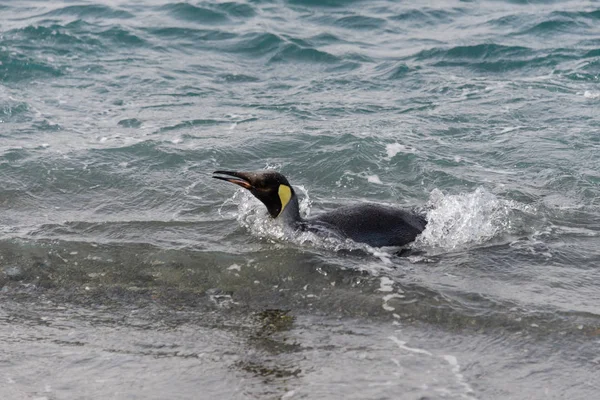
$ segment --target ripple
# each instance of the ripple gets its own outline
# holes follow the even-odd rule
[[[124,19],[134,18],[134,15],[126,11],[122,10],[114,9],[110,7],[102,5],[77,5],[73,6],[68,6],[53,10],[39,16],[75,16],[81,18],[90,18],[88,17],[107,19],[107,18]]]
[[[435,61],[434,66],[439,67],[468,67],[476,70],[492,72],[501,72],[519,69],[534,69],[540,67],[553,67],[564,61],[568,61],[577,58],[575,51],[570,49],[557,49],[548,53],[519,46],[506,46],[494,44],[480,44],[469,46],[459,46],[446,49],[435,48],[422,51],[413,56],[415,60],[423,61],[428,60]]]
[[[291,43],[282,47],[275,55],[270,58],[269,62],[287,62],[291,61],[324,64],[339,62],[339,58],[329,53],[312,48],[304,48]]]
[[[261,56],[272,52],[278,49],[284,42],[282,38],[275,34],[271,33],[249,33],[242,36],[240,40],[236,42],[234,46],[230,48],[230,51],[257,56]]]
[[[247,4],[240,3],[234,2],[228,2],[226,3],[221,3],[214,5],[217,9],[224,12],[228,15],[233,17],[246,18],[252,17],[256,15],[255,9],[251,6]]]
[[[423,8],[424,9],[414,9],[389,17],[390,20],[403,22],[410,26],[417,27],[429,26],[444,23],[450,23],[453,19],[453,13],[443,10]]]
[[[112,42],[120,45],[137,46],[142,46],[146,45],[146,41],[126,29],[118,27],[113,27],[109,29],[101,32],[100,32],[99,36],[108,39]]]
[[[575,19],[589,19],[596,20],[600,19],[600,9],[592,11],[556,11],[551,14],[552,16],[556,16],[564,18]]]
[[[110,167],[113,173],[116,171],[121,174],[126,174],[125,166],[118,164],[124,161],[128,167],[130,163],[134,162],[139,166],[143,165],[145,169],[153,169],[172,168],[185,163],[184,156],[177,151],[164,146],[161,142],[146,140],[137,143],[112,147],[107,147],[95,149],[91,152],[97,160],[97,165],[102,165],[98,162],[101,161],[108,164],[102,168]],[[155,190],[162,185],[156,185]],[[102,170],[102,174],[109,172]],[[123,181],[118,184],[123,184]]]
[[[171,39],[175,38],[178,39],[183,39],[191,41],[213,41],[233,39],[239,37],[235,33],[212,29],[200,29],[176,27],[162,27],[160,28],[146,28],[145,30],[151,34],[159,37]]]
[[[585,58],[591,58],[600,57],[600,48],[598,49],[596,49],[590,50],[583,55],[582,57]]]
[[[117,125],[124,127],[129,128],[140,128],[142,125],[142,121],[139,120],[135,118],[120,120]]]
[[[172,4],[161,7],[161,10],[166,11],[174,17],[181,20],[209,24],[216,24],[230,21],[225,12],[216,11],[206,8],[192,5],[188,3],[175,3],[177,4]]]
[[[184,128],[188,128],[200,126],[208,126],[224,124],[231,124],[231,121],[211,119],[196,119],[194,120],[190,120],[181,122],[177,124],[170,126],[163,127],[159,129],[159,132],[165,132]]]
[[[577,71],[569,70],[565,70],[555,69],[555,73],[568,79],[572,81],[581,82],[598,82],[598,73],[594,71],[590,73],[585,72],[582,70],[575,70]]]
[[[29,26],[22,28],[8,31],[1,43],[7,45],[11,45],[19,49],[31,51],[33,42],[39,45],[44,45],[44,50],[58,55],[68,55],[74,53],[88,53],[96,51],[104,46],[99,39],[93,37],[88,33],[81,33],[89,29],[85,22],[78,20],[65,25],[55,24],[47,26]]]
[[[0,50],[0,81],[5,82],[17,82],[36,78],[51,77],[57,77],[63,75],[63,70],[52,65],[32,58],[22,54],[11,53]]]
[[[0,119],[2,122],[15,121],[20,121],[29,119],[30,107],[27,103],[23,102],[17,102],[10,100],[6,99],[2,99],[0,102]]]
[[[47,120],[43,120],[43,121],[33,124],[33,127],[40,131],[58,131],[64,129],[58,124],[50,122]],[[42,145],[42,148],[44,148],[48,145]]]
[[[416,59],[420,60],[440,58],[464,59],[466,58],[470,59],[474,58],[485,59],[504,57],[509,59],[514,57],[530,55],[533,51],[529,48],[518,46],[506,46],[494,44],[477,44],[479,45],[463,46],[458,46],[446,49],[435,48],[419,52],[415,57]]]
[[[65,26],[56,24],[48,26],[28,26],[24,28],[7,32],[12,36],[22,40],[51,40],[53,45],[71,45],[84,43],[87,44],[100,44],[97,40],[86,38],[86,40],[80,38],[70,33],[68,31],[79,27],[77,23],[72,23]]]
[[[19,148],[12,148],[4,151],[4,152],[0,157],[3,161],[7,161],[8,163],[6,165],[30,158],[31,154],[27,149]]]
[[[389,63],[384,63],[376,68],[383,71],[382,77],[389,80],[396,80],[405,78],[410,72],[411,68],[404,63],[400,62],[401,63],[395,63],[390,66]]]
[[[486,21],[480,25],[484,26],[489,25],[505,29],[509,27],[517,28],[521,28],[525,23],[524,21],[525,17],[521,15],[504,15],[504,16]]]
[[[345,43],[345,41],[339,37],[333,34],[329,33],[320,33],[316,35],[311,37],[310,37],[309,41],[314,45],[325,45],[330,44]]]
[[[293,5],[299,5],[307,7],[318,7],[339,8],[348,6],[363,2],[363,0],[286,0],[287,3]]]
[[[384,19],[372,17],[362,16],[347,16],[339,19],[335,21],[335,25],[348,29],[365,30],[377,29],[383,27],[386,22]]]
[[[227,74],[220,74],[219,77],[219,81],[223,82],[232,83],[240,83],[259,82],[260,78],[253,76],[242,74],[234,74],[231,73]]]
[[[563,20],[553,19],[555,20],[550,20],[539,23],[532,27],[522,31],[514,33],[515,36],[524,35],[547,36],[554,35],[560,32],[573,32],[584,25],[583,23],[575,21],[569,20]]]

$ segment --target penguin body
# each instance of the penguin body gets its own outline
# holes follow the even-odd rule
[[[328,212],[306,221],[309,231],[311,226],[322,226],[356,242],[365,243],[373,247],[396,246],[402,246],[411,242],[424,230],[426,223],[425,218],[413,212],[377,204],[367,203],[342,207],[330,212]]]
[[[403,246],[413,241],[425,228],[427,222],[424,216],[415,212],[373,203],[344,206],[309,219],[300,218],[298,199],[293,188],[284,176],[274,171],[248,172],[214,171],[218,175],[228,175],[228,177],[218,176],[212,177],[234,183],[247,189],[264,204],[273,218],[283,219],[285,223],[295,229],[312,232],[324,236],[334,236],[342,239],[348,239],[375,247],[394,246]]]

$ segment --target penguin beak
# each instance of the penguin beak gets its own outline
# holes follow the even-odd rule
[[[244,173],[240,172],[228,171],[216,171],[212,174],[224,175],[228,175],[230,177],[218,176],[213,175],[213,178],[222,180],[236,184],[246,189],[250,190],[253,188],[251,179],[249,174]]]

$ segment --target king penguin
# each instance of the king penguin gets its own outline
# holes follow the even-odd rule
[[[296,230],[313,232],[322,236],[333,236],[342,239],[348,239],[374,247],[397,246],[403,246],[413,241],[425,228],[427,222],[424,216],[415,212],[378,204],[368,203],[340,207],[332,211],[304,220],[300,215],[297,195],[285,176],[275,171],[267,170],[252,172],[215,171],[212,177],[236,184],[248,190],[265,205],[271,217],[283,220],[285,224]]]

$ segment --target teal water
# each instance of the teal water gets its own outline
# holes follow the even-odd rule
[[[0,397],[14,399],[162,399],[166,398],[313,399],[329,398],[428,399],[590,399],[598,396],[600,311],[600,5],[594,1],[399,2],[379,0],[180,2],[118,0],[102,2],[0,1]],[[284,233],[266,214],[263,205],[241,190],[210,178],[212,170],[252,170],[273,168],[285,174],[302,195],[301,211],[313,215],[346,204],[368,201],[427,209],[428,227],[412,246],[413,256],[399,257],[392,251]]]

